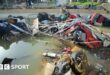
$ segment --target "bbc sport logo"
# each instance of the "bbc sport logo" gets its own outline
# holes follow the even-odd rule
[[[8,64],[4,64],[3,66],[4,70],[10,70],[10,65]]]
[[[29,69],[29,65],[16,65],[4,64],[0,64],[0,70],[12,70],[17,69],[24,70]]]

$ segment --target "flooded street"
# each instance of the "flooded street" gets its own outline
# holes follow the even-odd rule
[[[73,44],[72,45],[67,42],[63,42],[63,43],[57,39],[52,37],[41,35],[40,36],[30,37],[26,37],[21,39],[17,41],[14,41],[11,43],[5,41],[1,41],[0,39],[0,62],[1,64],[3,60],[8,57],[9,58],[13,58],[12,64],[16,64],[20,65],[22,64],[29,65],[29,69],[23,70],[16,69],[14,70],[4,71],[0,70],[0,75],[44,75],[43,73],[43,69],[45,65],[42,64],[42,53],[44,52],[48,52],[46,51],[51,50],[53,52],[59,50],[61,50],[64,46],[64,44],[70,46],[70,44],[72,48]],[[110,58],[107,60],[100,59],[100,58],[95,55],[95,53],[93,54],[90,53],[88,48],[88,50],[85,51],[89,62],[91,64],[95,64],[99,63],[102,64],[107,71],[110,72]],[[14,14],[15,16],[17,15],[21,15],[26,17],[31,14],[33,13],[22,14],[22,13],[20,14]],[[6,15],[6,14],[2,15],[2,14],[0,16],[3,15],[1,16],[3,17],[7,17],[9,14]],[[29,16],[33,19],[37,17],[35,16]],[[107,28],[109,31],[110,32],[109,28]],[[32,24],[31,22],[30,24]],[[106,32],[106,29],[105,30]]]

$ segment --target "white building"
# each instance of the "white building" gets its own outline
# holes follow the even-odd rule
[[[55,0],[57,1],[57,5],[63,5],[67,4],[68,0]]]

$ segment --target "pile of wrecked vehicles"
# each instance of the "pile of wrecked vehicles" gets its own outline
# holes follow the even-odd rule
[[[5,19],[0,20],[0,35],[1,39],[9,41],[11,41],[16,38],[23,36],[23,37],[32,36],[32,37],[39,33],[55,37],[56,38],[64,40],[69,40],[76,44],[80,46],[84,46],[93,51],[97,51],[95,49],[105,48],[109,48],[110,44],[110,33],[105,32],[99,29],[97,26],[108,27],[110,27],[110,20],[104,16],[100,14],[95,13],[87,15],[74,14],[68,13],[59,15],[52,15],[45,12],[42,12],[38,14],[32,25],[27,24],[26,19],[22,16],[14,16],[10,15]],[[77,52],[73,52],[69,49],[67,48],[62,51],[63,52],[58,53],[54,53],[44,52],[43,55],[45,57],[53,58],[50,60],[57,59],[57,61],[52,65],[54,63],[48,63],[49,66],[53,66],[50,70],[50,71],[46,71],[45,75],[104,75],[108,75],[103,66],[99,64],[93,65],[88,63],[87,57],[85,53],[81,50]],[[103,53],[107,55],[105,56],[109,56],[110,52],[108,50],[106,54],[105,50]],[[46,73],[50,72],[51,70],[51,73],[49,74]],[[52,69],[53,68],[53,71]]]
[[[99,29],[97,26],[105,27],[109,27],[110,21],[109,19],[104,16],[100,14],[95,13],[88,15],[82,15],[82,16],[79,14],[65,14],[69,17],[66,17],[66,20],[64,15],[61,15],[57,17],[53,15],[50,15],[44,12],[38,15],[39,21],[40,22],[39,27],[40,32],[41,32],[48,35],[58,38],[58,39],[67,40],[73,41],[73,43],[78,45],[82,47],[87,47],[90,51],[95,52],[99,54],[102,52],[102,55],[99,57],[106,60],[105,55],[109,57],[106,58],[109,58],[110,50],[109,52],[110,40],[110,33],[105,32]],[[48,64],[47,62],[46,70],[44,74],[45,75],[109,75],[102,65],[101,64],[97,64],[93,65],[88,62],[86,54],[81,50],[77,52],[73,52],[69,49],[67,48],[65,53],[65,48],[64,51],[56,53],[50,52],[43,53],[43,56],[47,58],[49,62]],[[46,17],[48,18],[44,18],[44,15],[48,16]],[[97,52],[96,50],[97,48]],[[51,58],[53,59],[50,59]]]
[[[82,45],[80,44],[84,44],[89,48],[94,48],[109,47],[110,45],[110,34],[109,32],[105,32],[102,30],[101,30],[97,27],[94,25],[105,27],[110,27],[110,20],[102,15],[100,14],[94,13],[89,15],[85,15],[81,16],[80,14],[68,14],[68,15],[67,19],[64,15],[61,15],[57,17],[56,17],[52,15],[52,21],[50,20],[51,18],[51,16],[46,16],[50,18],[46,18],[42,16],[47,15],[46,13],[45,13],[40,13],[38,17],[39,19],[40,17],[39,22],[40,22],[39,29],[40,31],[56,37],[59,38],[65,39],[67,40],[69,39],[73,41],[73,42]]]

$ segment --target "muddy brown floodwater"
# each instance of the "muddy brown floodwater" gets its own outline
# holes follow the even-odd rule
[[[13,64],[29,64],[29,69],[25,70],[18,70],[20,69],[5,71],[1,71],[0,69],[0,75],[36,75],[41,71],[43,67],[42,62],[42,53],[47,51],[48,50],[56,50],[56,51],[61,49],[63,45],[62,44],[60,41],[54,38],[45,36],[41,36],[39,37],[35,37],[23,38],[23,39],[16,42],[10,43],[12,44],[7,45],[8,47],[2,45],[1,47],[0,45],[0,63],[2,63],[3,59],[7,57],[10,58],[17,58],[13,60],[12,63]],[[3,44],[7,44],[5,43],[0,43]]]
[[[0,63],[2,63],[3,59],[7,57],[10,58],[17,58],[12,61],[12,64],[30,64],[29,69],[25,70],[21,70],[17,69],[13,70],[5,71],[0,70],[0,75],[43,75],[44,71],[45,63],[42,63],[42,53],[48,51],[46,50],[51,50],[52,52],[55,51],[61,50],[64,46],[65,45],[72,47],[73,47],[73,50],[77,50],[77,47],[73,45],[75,44],[70,43],[70,41],[62,41],[52,37],[46,36],[40,36],[42,35],[34,37],[28,37],[20,39],[22,40],[16,41],[11,43],[2,41],[0,39]],[[103,65],[108,72],[110,72],[110,60],[104,60],[99,58],[94,54],[90,54],[89,49],[84,51],[86,52],[88,59],[89,63],[94,64],[99,63]],[[107,33],[108,31],[110,32],[108,27],[107,29]],[[106,31],[106,27],[105,30],[103,31]]]

